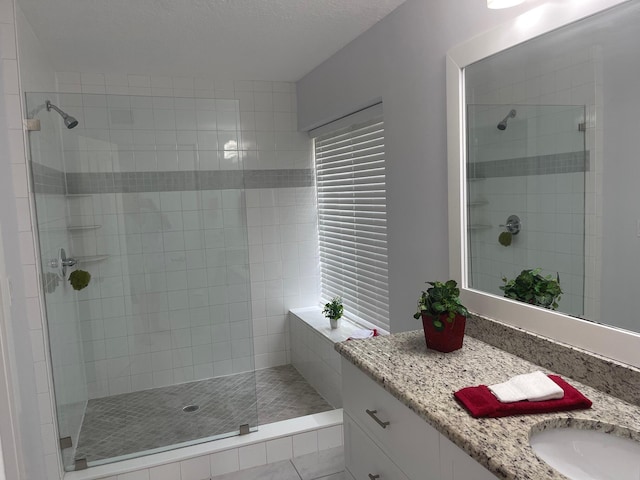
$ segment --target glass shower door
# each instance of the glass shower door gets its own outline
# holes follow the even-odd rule
[[[66,470],[102,464],[255,430],[258,424],[251,313],[248,244],[243,171],[238,148],[238,101],[227,100],[107,95],[29,93],[26,100],[30,117],[40,119],[41,130],[30,132],[31,167],[35,200],[59,430],[72,446],[63,450]],[[46,99],[79,122],[69,129],[55,110],[46,110]],[[66,273],[61,272],[61,249],[69,259]]]
[[[27,94],[27,106],[29,117],[40,119],[40,130],[30,132],[29,137],[32,183],[32,189],[35,200],[37,229],[39,242],[41,276],[47,320],[47,327],[54,382],[54,389],[56,401],[56,413],[59,435],[66,443],[73,443],[77,440],[87,400],[87,385],[83,352],[83,342],[76,295],[68,284],[68,272],[63,275],[62,252],[72,254],[71,244],[72,240],[67,221],[67,201],[62,141],[62,130],[64,126],[61,120],[48,113],[45,106],[50,94]],[[64,453],[64,465],[73,465],[73,453],[66,449]]]
[[[589,158],[585,148],[585,107],[572,105],[468,105],[467,120],[468,129],[467,206],[469,264],[468,281],[472,288],[502,296],[503,276],[513,280],[522,270],[541,268],[543,275],[559,276],[563,293],[558,310],[579,317],[584,310],[585,270],[585,176],[589,168]]]

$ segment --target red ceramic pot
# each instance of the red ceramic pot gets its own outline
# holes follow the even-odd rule
[[[427,348],[436,350],[442,352],[450,352],[461,348],[463,344],[464,332],[466,323],[466,319],[464,316],[457,314],[453,322],[448,322],[448,314],[440,315],[440,319],[445,328],[439,331],[433,326],[433,317],[426,314],[422,314],[422,320]]]

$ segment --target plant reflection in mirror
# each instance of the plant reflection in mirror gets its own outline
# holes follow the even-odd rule
[[[522,270],[520,274],[513,280],[509,280],[505,277],[502,278],[504,285],[499,287],[503,291],[505,297],[520,301],[526,303],[554,310],[556,310],[560,299],[563,292],[560,285],[559,275],[557,272],[555,280],[551,275],[543,276],[540,274],[541,268]]]

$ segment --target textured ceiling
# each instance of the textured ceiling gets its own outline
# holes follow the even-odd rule
[[[161,75],[197,75],[264,80],[296,81],[400,5],[405,0],[18,0],[19,5],[58,71],[111,72],[132,72]]]

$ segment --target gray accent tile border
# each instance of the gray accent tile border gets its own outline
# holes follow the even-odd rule
[[[248,170],[244,171],[245,189],[263,188],[276,188],[299,187],[309,187],[315,184],[315,177],[313,169],[281,169],[277,170]]]
[[[34,189],[35,193],[87,194],[186,191],[236,189],[279,188],[309,187],[314,185],[314,171],[310,169],[248,170],[231,171],[227,170],[147,172],[70,173],[65,174],[61,171],[49,168],[33,162],[31,167],[34,174]]]
[[[34,192],[45,194],[56,194],[63,195],[66,193],[65,180],[65,174],[61,171],[32,161],[31,168]]]
[[[563,173],[585,172],[589,170],[589,152],[578,151],[558,154],[515,158],[473,163],[468,166],[469,174],[469,178],[485,178],[541,175]]]

